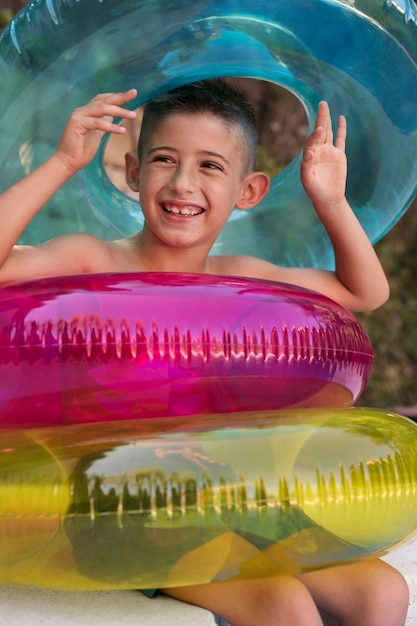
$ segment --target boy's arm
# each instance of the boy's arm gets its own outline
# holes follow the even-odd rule
[[[320,102],[315,128],[305,143],[301,171],[301,181],[315,209],[329,236],[334,249],[336,266],[334,272],[310,268],[294,268],[280,267],[271,263],[251,257],[235,257],[231,271],[227,272],[289,283],[310,289],[325,295],[352,311],[372,310],[383,304],[389,296],[389,286],[383,270],[371,243],[345,197],[347,166],[345,151],[346,121],[344,117],[340,117],[334,144],[329,108],[326,102]]]
[[[301,166],[301,181],[312,202],[317,214],[324,226],[333,246],[335,255],[335,274],[317,276],[317,281],[325,280],[330,282],[329,287],[334,290],[333,300],[342,299],[345,306],[354,311],[374,309],[384,303],[389,295],[389,287],[385,274],[371,243],[347,201],[345,194],[347,167],[345,151],[346,131],[346,119],[340,116],[334,142],[329,108],[326,102],[320,102],[315,129],[305,142],[303,160]],[[332,277],[335,281],[332,286]]]
[[[137,115],[121,106],[134,98],[136,94],[135,89],[124,93],[99,95],[86,105],[74,110],[66,126],[57,151],[41,166],[10,188],[0,196],[0,282],[23,279],[58,272],[53,268],[54,264],[66,272],[77,271],[77,267],[70,267],[76,263],[77,255],[68,254],[68,246],[62,245],[62,253],[67,259],[59,259],[60,252],[59,237],[55,242],[52,256],[50,244],[35,247],[14,245],[33,218],[60,187],[78,171],[87,165],[94,158],[104,133],[109,132],[120,134],[125,132],[124,128],[113,123],[113,117],[132,119]],[[62,243],[66,242],[66,238],[62,237]]]

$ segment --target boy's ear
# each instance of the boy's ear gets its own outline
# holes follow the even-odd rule
[[[264,172],[251,172],[245,179],[243,183],[240,196],[236,204],[236,208],[243,210],[248,209],[256,205],[265,197],[269,190],[270,186],[270,179]]]
[[[131,190],[135,192],[139,192],[139,181],[140,167],[139,160],[137,154],[132,151],[130,151],[125,154],[125,175],[126,181]]]

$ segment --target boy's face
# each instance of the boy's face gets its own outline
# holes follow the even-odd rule
[[[147,227],[166,244],[176,247],[187,247],[195,245],[213,245],[235,206],[243,209],[258,203],[246,200],[249,193],[247,187],[254,174],[245,175],[243,171],[241,153],[244,148],[239,129],[227,126],[221,119],[209,114],[183,114],[177,113],[169,116],[150,132],[137,173],[137,186]]]

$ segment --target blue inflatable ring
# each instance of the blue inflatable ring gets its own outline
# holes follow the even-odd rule
[[[135,108],[159,93],[186,82],[216,76],[242,76],[262,79],[281,85],[294,93],[304,106],[311,130],[319,100],[328,99],[334,118],[345,113],[349,124],[347,152],[349,161],[348,198],[373,243],[383,236],[407,209],[417,191],[417,6],[413,0],[286,0],[168,0],[106,0],[39,0],[29,3],[8,26],[0,41],[0,80],[1,192],[42,162],[54,149],[70,111],[100,92],[124,90],[137,85],[139,97],[131,106]],[[273,182],[270,194],[256,209],[248,212],[237,212],[214,247],[217,252],[253,254],[279,264],[333,267],[332,248],[299,182],[299,158],[295,159]],[[104,143],[95,161],[62,189],[24,233],[22,242],[35,243],[64,231],[86,230],[107,238],[130,234],[140,228],[143,220],[139,205],[113,187],[103,166]]]

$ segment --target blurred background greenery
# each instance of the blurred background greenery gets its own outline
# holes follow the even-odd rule
[[[388,407],[410,417],[417,417],[417,255],[416,250],[417,228],[417,198],[396,226],[375,246],[389,280],[391,288],[391,300],[375,312],[357,315],[370,337],[375,351],[375,364],[372,377],[358,404],[362,406]],[[297,99],[283,89],[253,80],[243,82],[257,110],[260,142],[258,157],[259,167],[273,175],[290,162],[299,151],[305,136],[307,128],[304,111]],[[0,0],[0,29],[5,26],[14,14],[27,3],[23,0]],[[110,167],[117,178],[118,164],[111,160]]]

